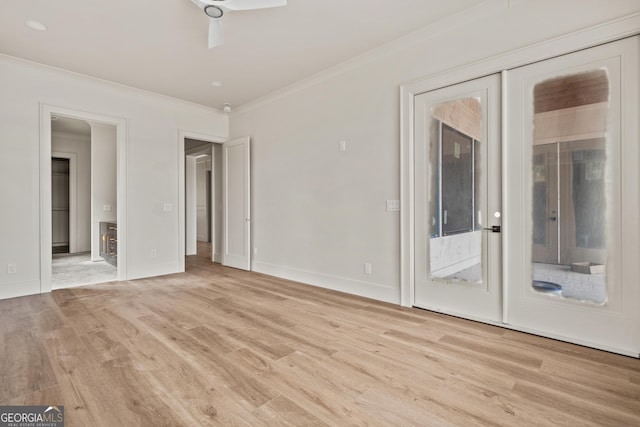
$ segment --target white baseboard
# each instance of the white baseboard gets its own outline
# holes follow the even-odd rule
[[[144,268],[136,269],[132,269],[130,266],[127,271],[127,280],[133,280],[173,274],[181,272],[178,267],[180,266],[175,262],[169,262],[165,263],[160,263],[149,265],[144,266]]]
[[[313,272],[285,266],[276,265],[259,261],[253,261],[252,266],[252,270],[256,272],[294,281],[369,298],[380,301],[396,304],[400,304],[400,296],[399,287],[395,287],[386,286],[375,283],[356,280]]]
[[[6,299],[41,293],[41,285],[40,280],[32,280],[28,281],[8,283],[0,283],[0,299]]]

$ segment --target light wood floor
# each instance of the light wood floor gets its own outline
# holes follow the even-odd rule
[[[265,276],[212,265],[205,257],[188,257],[188,272],[154,279],[98,285],[0,301],[0,404],[64,404],[67,426],[329,425],[422,426],[455,425],[493,425],[640,426],[640,361],[633,359],[424,311],[400,307]]]

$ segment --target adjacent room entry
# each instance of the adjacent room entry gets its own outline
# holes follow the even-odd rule
[[[184,237],[180,238],[180,249],[182,255],[196,255],[197,225],[198,219],[196,190],[197,184],[197,158],[204,153],[209,153],[211,160],[211,168],[212,174],[206,175],[210,184],[205,190],[212,205],[208,210],[210,216],[202,215],[201,222],[208,221],[212,232],[210,240],[212,244],[211,260],[227,266],[245,270],[251,270],[250,173],[250,137],[243,137],[227,141],[209,136],[186,132],[182,132],[178,142],[182,150],[179,188],[184,189],[180,196],[182,209],[180,222]],[[202,211],[204,215],[206,202],[203,197]],[[181,269],[184,269],[184,256],[181,256]]]
[[[638,82],[640,42],[636,36],[414,96],[413,234],[413,302],[415,306],[636,356],[640,353],[640,272],[638,253],[640,194],[640,152],[638,140],[639,91]]]

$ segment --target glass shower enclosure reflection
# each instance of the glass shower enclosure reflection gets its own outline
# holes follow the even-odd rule
[[[544,81],[534,86],[534,129],[532,165],[532,210],[533,234],[532,239],[533,289],[541,293],[603,305],[607,301],[606,274],[607,175],[606,124],[609,94],[609,83],[605,69],[563,76]]]
[[[430,274],[433,279],[444,279],[472,283],[482,283],[483,274],[482,267],[482,188],[483,158],[481,107],[480,98],[468,97],[437,104],[431,110],[431,134],[429,150],[430,177],[429,190],[430,231],[429,236],[429,255]]]

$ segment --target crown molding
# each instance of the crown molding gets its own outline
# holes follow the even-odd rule
[[[221,115],[227,115],[222,110],[171,96],[128,85],[105,79],[100,78],[54,66],[45,64],[30,60],[18,57],[0,53],[0,60],[4,59],[19,63],[25,64],[38,67],[92,81],[114,86],[144,95],[155,97],[178,104],[180,104]]]
[[[524,2],[526,0],[485,0],[476,5],[444,18],[399,38],[372,49],[364,53],[324,70],[235,108],[230,117],[239,115],[275,101],[314,85],[381,58],[422,43],[440,34],[462,26],[496,13],[501,10],[507,9],[515,4]]]

